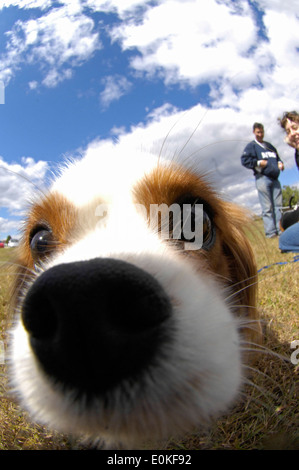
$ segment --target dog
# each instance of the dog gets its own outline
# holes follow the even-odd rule
[[[61,432],[85,436],[107,448],[142,448],[145,442],[167,439],[193,430],[228,412],[240,396],[246,372],[247,351],[260,341],[261,333],[256,305],[257,273],[253,253],[244,232],[245,211],[219,197],[206,176],[202,176],[192,167],[144,153],[125,155],[117,147],[108,152],[68,162],[54,181],[48,193],[38,194],[32,203],[25,222],[17,259],[18,271],[13,290],[13,303],[17,318],[11,333],[10,371],[12,387],[21,403],[36,421]]]

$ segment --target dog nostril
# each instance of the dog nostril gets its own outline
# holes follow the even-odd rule
[[[46,271],[37,279],[28,292],[23,305],[22,320],[29,334],[32,348],[45,371],[60,382],[69,386],[84,389],[84,393],[100,393],[112,387],[125,378],[131,378],[139,373],[153,361],[161,345],[165,342],[167,335],[166,323],[171,316],[171,304],[163,288],[150,274],[127,262],[111,259],[96,259],[55,266]]]

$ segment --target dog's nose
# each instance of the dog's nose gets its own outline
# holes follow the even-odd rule
[[[29,335],[31,346],[39,362],[46,374],[66,388],[73,389],[88,396],[103,394],[126,380],[134,380],[151,367],[162,348],[168,340],[168,334],[171,327],[171,303],[163,288],[151,274],[129,263],[114,259],[95,259],[58,265],[47,270],[38,277],[29,290],[25,298],[22,311],[22,320]]]

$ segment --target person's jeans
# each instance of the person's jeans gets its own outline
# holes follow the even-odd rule
[[[279,223],[281,216],[282,199],[282,195],[281,186],[279,180],[273,180],[266,176],[260,174],[256,176],[256,187],[258,191],[259,200],[261,205],[262,211],[262,215],[264,224],[264,228],[266,237],[270,237],[280,233]]]
[[[286,229],[281,235],[279,241],[279,248],[284,252],[294,252],[298,253],[299,251],[299,222],[297,222]]]

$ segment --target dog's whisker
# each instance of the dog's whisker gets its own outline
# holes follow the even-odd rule
[[[272,383],[272,384],[282,392],[283,392],[283,390],[280,383],[268,374],[267,374],[256,368],[249,365],[245,365],[242,367],[246,370],[250,371],[252,374],[253,375],[261,377]],[[276,396],[273,394],[271,395],[275,400]],[[254,382],[251,379],[252,384],[252,386]],[[268,391],[267,389],[267,393],[271,393]]]
[[[158,157],[158,163],[159,163],[161,158],[164,147],[171,133],[176,126],[183,118],[188,112],[189,111],[185,111],[182,116],[179,117],[171,127],[164,138],[164,139],[161,146]]]
[[[242,345],[242,351],[252,351],[266,355],[269,355],[275,357],[281,361],[287,363],[291,363],[290,357],[277,353],[269,348],[266,347],[260,344],[252,343],[254,342],[249,342],[248,344],[252,346],[254,346],[254,348],[249,348],[251,347],[246,348]],[[246,344],[246,342],[244,343],[242,344]]]
[[[0,264],[0,270],[1,270],[7,267],[9,270],[13,268],[24,268],[24,266],[22,264],[11,261],[5,261],[1,263]],[[29,268],[26,267],[27,271]]]
[[[257,286],[257,281],[252,283],[251,283],[234,292],[227,296],[225,300],[227,301],[233,298],[238,296],[241,293],[252,287]],[[237,283],[240,284],[240,283],[241,282]],[[243,282],[245,281],[240,281]]]
[[[248,309],[259,310],[259,308],[258,306],[254,306],[247,304],[235,304],[230,303],[230,308],[233,310],[239,311],[244,309]],[[261,320],[254,320],[248,319],[250,320],[244,319],[244,323],[251,322],[256,322],[261,323]]]
[[[268,390],[266,390],[262,387],[258,385],[254,382],[246,377],[243,378],[244,385],[246,385],[257,392],[259,392],[260,396],[262,396],[263,400],[256,396],[255,396],[250,395],[249,397],[247,392],[243,392],[244,399],[245,398],[248,402],[248,406],[250,401],[252,401],[256,404],[260,405],[267,409],[272,410],[273,408],[273,400],[277,399],[277,397]],[[264,401],[266,398],[267,402]]]
[[[25,281],[28,277],[28,273],[18,272],[0,272],[0,276],[5,277],[18,277],[18,279],[25,279]]]
[[[250,318],[244,317],[246,318],[238,317],[238,324],[240,328],[243,328],[247,326],[247,325],[256,324],[254,325],[258,324],[262,326],[264,326],[268,323],[265,320],[257,318],[252,319]],[[247,308],[259,310],[259,308],[257,307],[245,306],[245,308]]]
[[[187,146],[193,137],[199,127],[202,123],[209,111],[209,109],[206,109],[203,115],[188,138],[183,146],[179,152],[178,155],[179,157],[183,152],[184,150]]]
[[[245,330],[246,332],[251,331],[252,333],[256,333],[257,332],[258,322],[256,322],[254,326],[249,326],[249,324],[244,324],[241,328],[240,326],[241,335],[242,337],[242,331],[244,331]],[[251,349],[257,352],[257,350],[253,348]],[[241,340],[240,345],[242,345],[242,341]],[[251,341],[250,344],[252,344]]]
[[[239,142],[244,144],[249,142],[248,140],[240,139],[222,139],[224,140],[220,140],[214,141],[199,148],[195,150],[195,151],[188,155],[188,159],[190,159],[201,152],[207,148],[217,145],[225,143],[232,143]]]

